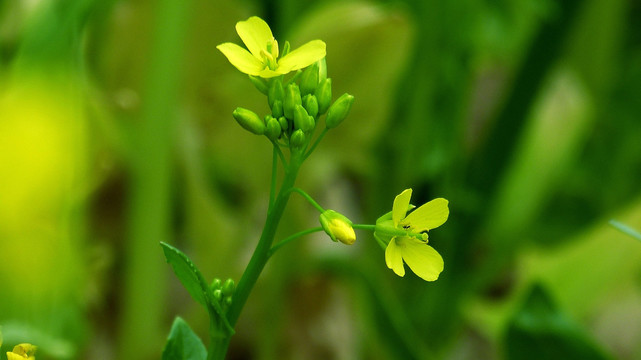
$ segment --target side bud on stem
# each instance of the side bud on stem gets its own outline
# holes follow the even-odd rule
[[[232,114],[235,120],[245,129],[257,135],[262,135],[265,131],[265,124],[263,120],[256,114],[250,110],[238,107]]]
[[[330,106],[332,98],[332,91],[331,87],[332,83],[331,78],[327,78],[322,80],[316,89],[314,94],[317,100],[319,109],[318,114],[325,114]]]
[[[327,210],[320,215],[320,223],[324,230],[334,242],[339,241],[347,245],[351,245],[356,241],[356,236],[350,220],[343,215],[333,210]]]
[[[329,109],[327,115],[326,120],[326,124],[327,128],[331,129],[337,127],[347,116],[350,110],[354,100],[354,98],[352,95],[345,93],[334,102]]]

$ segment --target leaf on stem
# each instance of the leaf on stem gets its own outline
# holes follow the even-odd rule
[[[185,321],[181,317],[176,317],[173,324],[162,354],[162,360],[205,360],[207,356],[207,351],[201,340],[193,331]]]

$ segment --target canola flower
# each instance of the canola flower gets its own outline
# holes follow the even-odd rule
[[[432,247],[428,245],[428,231],[445,223],[449,215],[448,200],[441,198],[435,199],[413,210],[414,206],[410,205],[412,189],[406,189],[395,198],[392,211],[379,218],[376,223],[374,236],[382,245],[386,247],[385,254],[386,265],[401,277],[405,275],[404,261],[415,274],[426,281],[433,281],[437,279],[444,268],[444,263],[440,254]]]
[[[304,68],[325,57],[326,53],[326,44],[320,40],[313,40],[290,52],[286,43],[283,56],[279,57],[278,42],[274,37],[268,24],[259,17],[253,16],[245,21],[241,21],[236,24],[236,30],[248,50],[236,44],[227,42],[216,46],[239,71],[250,75],[265,78],[271,78]]]
[[[7,352],[7,360],[25,360],[23,359],[31,360],[35,360],[34,354],[36,350],[36,346],[27,343],[23,343],[15,346],[11,352]]]

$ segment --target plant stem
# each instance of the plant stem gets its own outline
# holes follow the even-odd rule
[[[325,209],[324,209],[309,195],[303,190],[299,188],[295,187],[290,189],[291,192],[296,192],[303,196],[309,203],[313,206],[321,213],[325,212]]]
[[[272,247],[269,253],[270,258],[279,248],[280,248],[293,240],[294,240],[303,236],[311,233],[323,231],[323,227],[314,227],[316,228],[312,228],[305,230],[301,231],[290,236],[281,241]]]
[[[248,265],[239,282],[227,315],[228,320],[231,326],[234,327],[245,304],[258,278],[269,258],[270,252],[277,228],[285,209],[293,188],[302,160],[300,153],[292,153],[292,157],[290,160],[290,166],[286,168],[285,175],[281,187],[272,207],[268,211],[263,231]],[[222,338],[214,337],[210,339],[209,360],[224,360],[231,338],[231,336]]]

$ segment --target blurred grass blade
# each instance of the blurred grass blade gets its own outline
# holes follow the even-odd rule
[[[622,223],[615,220],[611,220],[610,219],[609,224],[618,230],[640,241],[641,241],[641,233],[632,228],[627,225]]]
[[[505,341],[507,360],[527,360],[532,359],[563,360],[567,359],[600,360],[610,359],[584,331],[579,325],[573,322],[561,312],[557,308],[553,301],[542,286],[535,284],[520,309],[514,316],[509,325]]]

